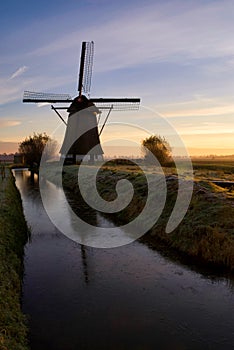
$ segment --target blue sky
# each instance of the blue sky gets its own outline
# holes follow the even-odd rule
[[[51,135],[61,123],[49,106],[41,107],[22,103],[23,90],[68,93],[75,97],[77,86],[77,76],[81,42],[93,40],[95,44],[95,52],[91,96],[103,97],[108,96],[139,96],[142,100],[140,111],[136,113],[114,112],[109,121],[131,123],[152,133],[170,135],[173,130],[178,133],[191,153],[204,154],[216,153],[221,154],[234,153],[233,134],[234,98],[234,2],[229,0],[205,1],[196,0],[140,1],[124,1],[112,2],[104,0],[78,1],[34,1],[10,1],[1,3],[0,83],[0,153],[17,149],[17,143],[34,132],[46,132]],[[145,133],[136,128],[131,132],[117,127],[106,129],[102,136],[102,141],[121,136],[138,141],[144,137]],[[65,130],[62,125],[56,134],[61,142]],[[164,129],[169,124],[168,130]]]

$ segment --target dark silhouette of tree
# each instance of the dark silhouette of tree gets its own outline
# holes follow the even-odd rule
[[[146,162],[153,165],[155,157],[158,161],[159,161],[161,165],[165,165],[169,162],[171,161],[171,149],[170,145],[166,139],[165,138],[158,135],[152,135],[142,141],[142,148]]]
[[[39,166],[42,155],[42,154],[47,143],[49,142],[48,152],[47,157],[48,158],[54,155],[57,146],[57,142],[56,141],[51,139],[46,133],[34,133],[33,136],[29,136],[23,141],[19,144],[19,151],[23,156],[24,160],[24,164],[28,165],[30,167],[37,167]]]

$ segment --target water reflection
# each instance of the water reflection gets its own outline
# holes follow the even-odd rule
[[[27,175],[17,170],[16,175],[17,185],[21,190],[26,217],[32,229],[32,242],[28,244],[25,250],[25,274],[23,294],[23,309],[29,316],[31,346],[32,350],[47,349],[53,350],[102,349],[204,349],[233,349],[234,339],[234,316],[233,312],[234,302],[233,283],[231,279],[215,276],[208,278],[206,274],[193,270],[179,261],[174,261],[158,252],[144,242],[135,242],[123,247],[108,249],[99,249],[77,244],[59,232],[48,219],[41,202],[36,179],[33,185]],[[51,200],[51,205],[61,218],[72,225],[64,202],[57,202],[56,192]],[[97,214],[95,220],[107,226],[110,222]],[[60,190],[54,187],[55,192]]]
[[[137,241],[145,245],[150,249],[160,253],[163,257],[169,261],[173,261],[177,264],[182,266],[187,269],[191,270],[200,274],[205,278],[207,278],[212,281],[217,282],[223,283],[225,281],[230,288],[234,291],[234,280],[233,275],[223,268],[221,267],[207,266],[200,262],[196,259],[193,259],[175,251],[174,251],[160,241],[155,244],[155,237],[150,236],[150,234],[147,234]],[[116,227],[114,221],[118,226],[118,220],[113,221],[113,214],[107,214],[106,213],[104,217],[100,212],[95,211],[84,203],[83,199],[80,196],[78,197],[71,192],[65,190],[65,195],[68,202],[74,212],[78,215],[84,220],[88,222],[93,226],[106,227]],[[71,225],[76,227],[73,221],[71,219]]]
[[[88,260],[86,250],[84,245],[81,245],[81,253],[83,269],[84,279],[86,284],[90,283],[89,282],[88,264]]]
[[[43,204],[51,220],[57,228],[69,238],[77,242],[93,247],[101,247],[103,248],[116,247],[127,244],[130,242],[135,240],[135,234],[133,230],[128,229],[116,226],[108,220],[108,226],[102,224],[98,226],[97,221],[98,213],[84,205],[80,198],[80,197],[73,198],[68,203],[63,189],[50,182],[46,181],[40,189],[41,193],[43,193]],[[104,223],[104,217],[101,222]]]

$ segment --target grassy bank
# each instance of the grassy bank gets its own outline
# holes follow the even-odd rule
[[[171,183],[168,187],[168,199],[165,209],[156,226],[151,230],[150,234],[154,237],[158,237],[169,244],[168,245],[188,255],[197,259],[202,262],[222,266],[234,271],[234,210],[233,203],[217,191],[213,185],[203,181],[195,181],[193,195],[187,212],[183,220],[177,228],[170,234],[165,234],[165,228],[176,198],[176,184]]]
[[[23,350],[28,349],[27,344],[27,331],[26,320],[21,311],[21,288],[23,273],[23,264],[24,244],[26,243],[28,235],[28,230],[23,213],[21,199],[18,191],[15,186],[14,178],[8,168],[6,170],[6,176],[4,179],[0,178],[0,350]]]
[[[165,228],[176,201],[178,185],[176,175],[171,176],[174,170],[165,169],[167,174],[167,199],[163,212],[158,221],[143,239],[150,239],[151,243],[157,246],[159,241],[166,243],[166,245],[175,249],[206,264],[211,264],[224,267],[234,272],[234,194],[233,189],[229,190],[220,188],[212,183],[212,180],[219,177],[226,172],[226,169],[216,169],[217,173],[212,169],[203,168],[203,172],[200,168],[195,171],[195,177],[193,195],[188,211],[180,225],[171,233],[167,234]],[[99,172],[97,180],[97,187],[102,197],[108,201],[116,198],[115,186],[118,181],[123,178],[127,179],[132,182],[135,192],[133,199],[129,205],[123,210],[115,214],[108,214],[111,219],[123,224],[137,217],[144,207],[148,193],[145,178],[141,171],[135,167],[124,167],[108,166],[103,168]],[[63,178],[63,183],[65,187],[71,190],[75,193],[79,194],[77,183],[77,166],[71,166],[69,167],[64,167]],[[89,170],[87,173],[86,190],[91,196],[92,191],[89,178]],[[53,176],[49,175],[52,181],[57,180],[54,172]],[[157,200],[158,191],[155,191],[155,200]],[[146,223],[142,222],[143,227]]]

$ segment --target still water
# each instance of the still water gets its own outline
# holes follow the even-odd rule
[[[30,331],[31,350],[63,350],[128,349],[141,350],[145,349],[174,350],[212,349],[228,350],[234,348],[234,283],[232,279],[198,271],[162,255],[148,246],[137,241],[125,246],[109,249],[101,249],[82,246],[61,234],[50,221],[42,205],[37,180],[32,184],[28,171],[15,170],[16,182],[22,197],[25,215],[32,232],[31,240],[25,248],[25,272],[23,290],[23,311],[28,315]],[[55,207],[62,208],[67,204],[62,195],[58,195],[60,189],[51,184],[56,197]],[[98,218],[98,222],[107,225],[106,219]],[[64,215],[64,219],[70,225],[69,217]]]

